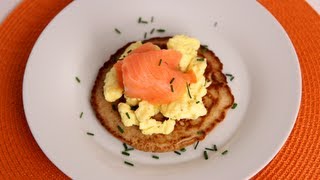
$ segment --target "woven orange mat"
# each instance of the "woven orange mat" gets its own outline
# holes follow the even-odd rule
[[[24,70],[30,53],[35,42],[42,31],[55,15],[71,2],[71,0],[24,0],[1,25],[0,30],[0,127],[0,179],[69,179],[50,162],[41,150],[35,141],[31,133],[27,124],[23,109],[22,98],[22,83]],[[252,179],[320,179],[320,66],[320,17],[305,1],[299,0],[261,0],[260,3],[266,7],[278,20],[288,33],[293,43],[299,57],[303,79],[303,91],[301,107],[296,124],[288,140],[284,146],[274,159],[260,172]]]

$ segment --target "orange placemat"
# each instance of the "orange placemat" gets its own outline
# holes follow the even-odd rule
[[[29,178],[32,179],[67,179],[67,177],[52,164],[42,152],[32,136],[27,124],[23,110],[22,99],[22,83],[24,70],[28,57],[37,38],[45,27],[58,12],[71,2],[71,0],[25,0],[19,5],[0,27],[0,123],[0,178],[13,179]],[[261,0],[260,3],[264,5],[279,21],[287,31],[296,49],[300,62],[303,79],[303,92],[300,112],[295,126],[287,142],[272,162],[254,177],[254,179],[320,179],[320,70],[320,17],[305,1],[299,0]]]

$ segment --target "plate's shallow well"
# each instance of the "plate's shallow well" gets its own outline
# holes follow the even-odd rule
[[[195,1],[173,1],[166,0],[158,2],[144,0],[130,1],[79,0],[72,3],[51,22],[39,38],[30,56],[24,77],[23,96],[25,110],[29,125],[36,140],[49,159],[59,168],[69,176],[75,179],[129,178],[138,177],[157,179],[167,178],[172,179],[180,178],[191,179],[202,177],[219,178],[248,178],[256,173],[271,160],[283,144],[293,127],[299,106],[301,91],[301,81],[298,61],[289,39],[278,23],[260,5],[253,1],[204,1],[200,3]],[[215,51],[224,65],[224,72],[233,74],[235,78],[230,84],[238,106],[235,110],[230,110],[225,120],[213,130],[207,138],[199,144],[196,150],[191,146],[180,156],[173,153],[158,154],[159,160],[151,158],[152,153],[133,151],[129,157],[121,155],[122,143],[108,134],[95,118],[89,102],[91,89],[99,68],[112,53],[129,41],[142,40],[145,32],[149,32],[153,27],[166,29],[165,33],[148,34],[149,37],[185,34],[195,37]],[[203,160],[203,149],[217,143],[219,152],[210,152],[208,161]],[[139,16],[149,21],[153,15],[155,22],[147,24],[137,24]],[[123,164],[124,160],[134,163],[136,167],[130,167]],[[86,132],[93,132],[95,136],[88,136]],[[114,32],[115,27],[120,30],[121,34]],[[226,156],[220,153],[228,148]],[[80,84],[75,80],[76,76],[80,78]],[[81,111],[83,116],[79,118]]]

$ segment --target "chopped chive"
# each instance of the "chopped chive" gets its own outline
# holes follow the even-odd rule
[[[208,49],[208,45],[204,45],[202,46],[206,49]]]
[[[112,108],[115,112],[117,109],[115,104],[112,104]]]
[[[141,20],[140,23],[147,24],[148,24],[148,21]]]
[[[231,108],[231,109],[235,109],[236,108],[238,104],[236,103],[234,103]]]
[[[79,78],[77,77],[75,77],[76,80],[79,84],[81,82]]]
[[[154,27],[150,32],[150,34],[154,34],[153,33],[155,29]]]
[[[186,152],[186,150],[187,149],[183,148],[179,150],[182,152]]]
[[[208,158],[207,150],[206,152],[205,150],[203,154],[205,159],[206,161]]]
[[[197,141],[194,147],[194,149],[197,149],[197,147],[199,143],[199,141]]]
[[[230,79],[231,82],[234,78],[234,77],[233,75]]]
[[[154,17],[152,15],[151,20],[151,24],[154,20]]]
[[[147,37],[147,32],[145,32],[144,35],[144,39],[148,38]]]
[[[125,113],[128,118],[129,120],[130,118],[130,116],[128,112]]]
[[[130,151],[134,150],[134,148],[127,148],[126,151]]]
[[[83,112],[81,112],[79,117],[82,118],[83,114]]]
[[[207,150],[212,151],[216,151],[214,149],[210,148],[204,148]]]
[[[203,48],[201,49],[204,54],[208,49],[208,46],[206,45],[202,45]]]
[[[126,143],[123,143],[123,146],[125,150],[126,152],[128,148]]]
[[[234,75],[227,73],[224,75],[232,77]]]
[[[174,153],[178,154],[176,155],[181,155],[181,153],[177,151],[174,151]]]
[[[138,23],[140,23],[142,19],[141,16],[140,18],[139,16]]]
[[[94,136],[94,134],[90,132],[88,132],[85,134],[92,136]]]
[[[159,159],[159,156],[153,155],[152,154],[152,158],[157,159]]]
[[[204,58],[197,58],[197,61],[204,61]]]
[[[129,153],[125,151],[120,152],[124,155],[129,156],[130,156],[130,153]]]
[[[117,127],[120,133],[124,133],[124,130],[118,125]]]
[[[172,78],[170,82],[171,85],[175,79],[176,78]]]
[[[134,164],[126,161],[124,161],[125,164],[130,166],[134,166]]]
[[[196,104],[200,103],[200,101],[197,101]]]
[[[192,97],[190,92],[188,83],[186,83],[187,88],[189,97],[190,97],[191,100],[192,98]]]
[[[204,131],[197,131],[197,134],[200,135],[204,134]]]
[[[218,150],[216,145],[214,144],[213,148],[216,152]]]
[[[171,90],[171,92],[175,92],[174,91],[172,83],[170,86]]]
[[[131,49],[126,53],[129,54],[132,50]]]
[[[158,66],[160,66],[162,62],[162,59],[160,59]]]
[[[157,32],[162,33],[166,32],[165,31],[165,29],[157,29]]]
[[[116,28],[114,29],[116,33],[117,32],[119,34],[121,34],[121,31],[119,29]]]
[[[221,153],[223,155],[224,155],[228,153],[228,150],[226,150]]]

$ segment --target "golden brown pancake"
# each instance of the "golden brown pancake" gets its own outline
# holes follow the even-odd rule
[[[205,71],[205,78],[213,83],[207,88],[207,93],[203,98],[204,104],[208,112],[206,115],[194,120],[183,119],[177,122],[173,132],[167,135],[161,134],[145,135],[140,131],[138,126],[125,127],[121,121],[117,106],[119,102],[125,102],[124,97],[112,103],[106,101],[104,97],[104,81],[106,74],[112,67],[125,50],[132,42],[131,42],[118,50],[115,54],[111,55],[110,59],[104,63],[103,67],[100,68],[91,95],[91,104],[98,119],[108,132],[121,141],[141,151],[154,152],[165,152],[177,150],[204,139],[209,132],[219,123],[224,119],[227,112],[234,102],[234,98],[228,85],[226,77],[222,72],[223,66],[218,57],[210,50],[203,46],[202,45],[198,51],[198,55],[207,58],[207,67]],[[160,38],[154,38],[146,40],[142,43],[150,42],[157,45],[163,49],[167,48],[166,44],[170,37],[164,37]],[[160,121],[165,120],[162,115],[158,114],[154,118]],[[124,132],[122,133],[119,131],[118,126],[122,128]]]

